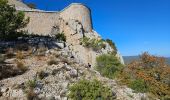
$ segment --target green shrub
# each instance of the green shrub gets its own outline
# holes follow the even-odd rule
[[[139,79],[135,80],[134,79],[131,83],[130,81],[129,87],[133,89],[134,90],[136,91],[134,92],[140,92],[144,93],[148,91],[148,88],[144,81],[145,80]]]
[[[116,97],[112,92],[110,89],[110,88],[103,86],[99,81],[95,80],[91,81],[86,80],[82,80],[69,87],[70,92],[69,94],[69,98],[73,99],[74,100],[111,100],[116,99]]]
[[[36,87],[36,80],[29,80],[26,84],[29,89],[32,89]]]
[[[66,42],[66,35],[65,37],[64,33],[59,33],[61,34],[56,34],[55,37],[55,39],[59,40],[57,41],[62,41]]]
[[[112,55],[107,54],[103,54],[103,55],[97,57],[96,60],[97,64],[96,65],[97,72],[98,70],[102,75],[107,77],[109,78],[113,78],[120,72],[123,67],[119,60],[117,59],[118,58]]]
[[[25,20],[25,15],[24,13],[20,11],[16,11],[15,7],[10,5],[8,5],[8,0],[0,0],[0,38],[3,39],[4,39],[9,36],[15,36],[19,29],[23,28],[28,24],[29,20],[29,18],[26,18]]]
[[[80,44],[88,48],[91,48],[95,51],[102,50],[100,49],[105,48],[106,45],[105,44],[103,40],[94,39],[86,38],[88,37],[83,37],[80,41],[82,42]]]

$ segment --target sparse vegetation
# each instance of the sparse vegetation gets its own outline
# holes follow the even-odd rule
[[[55,39],[59,40],[57,41],[62,41],[66,42],[66,35],[65,37],[64,33],[60,33],[55,35]]]
[[[34,91],[33,89],[35,88],[37,84],[36,85],[36,80],[30,80],[26,83],[26,87],[25,91],[27,99],[28,100],[37,100],[38,99],[37,95]]]
[[[104,40],[99,39],[101,40],[96,39],[92,39],[85,37],[83,39],[82,37],[80,44],[81,44],[86,47],[89,48],[91,48],[95,51],[102,50],[100,49],[105,48],[106,44],[105,46]]]
[[[21,61],[17,61],[17,67],[20,71],[24,72],[28,70],[28,67],[24,65],[25,64]]]
[[[17,59],[23,59],[24,57],[24,55],[22,51],[17,51],[16,56]]]
[[[47,75],[48,74],[43,71],[39,71],[41,72],[38,72],[38,76],[40,79],[44,79]]]
[[[52,64],[56,65],[60,62],[57,61],[53,58],[52,58],[47,62],[49,66],[50,65],[54,65]]]
[[[79,81],[80,82],[74,84],[69,87],[70,92],[69,94],[69,98],[73,99],[74,100],[112,100],[116,99],[116,97],[109,87],[103,86],[99,81],[95,80],[91,81],[86,80],[83,80]]]
[[[26,94],[27,100],[38,100],[37,94],[32,90],[34,89],[30,89],[26,91]]]
[[[102,75],[112,79],[113,78],[122,70],[123,66],[117,58],[118,57],[116,57],[112,55],[107,54],[103,54],[103,55],[97,57],[96,60],[97,64],[96,65],[96,70],[100,72],[101,74]]]
[[[36,80],[29,80],[26,84],[27,87],[32,89],[36,87]]]

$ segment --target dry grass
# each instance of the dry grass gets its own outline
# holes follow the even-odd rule
[[[24,53],[21,51],[17,51],[16,56],[17,59],[24,59]]]
[[[17,67],[20,71],[24,72],[29,69],[28,68],[28,67],[24,65],[25,64],[21,61],[17,61],[16,65],[17,63]]]
[[[34,91],[33,88],[30,88],[26,90],[26,96],[27,100],[40,100],[37,95]]]
[[[59,60],[58,62],[55,57],[50,57],[50,60],[46,63],[49,65],[54,65],[52,64],[57,65],[59,64]]]
[[[47,75],[48,77],[48,74],[41,70],[42,71],[38,72],[38,76],[41,80],[45,78]]]

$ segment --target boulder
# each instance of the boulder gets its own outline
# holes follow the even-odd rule
[[[73,77],[78,77],[78,73],[76,69],[72,69],[72,71],[71,69],[69,73],[71,78],[72,77],[75,78]]]
[[[72,69],[70,65],[66,65],[68,64],[66,62],[63,67],[66,71],[70,71]]]
[[[63,43],[55,42],[55,44],[58,48],[63,49],[65,46],[65,44]]]

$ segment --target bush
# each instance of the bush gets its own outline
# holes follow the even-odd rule
[[[170,68],[167,64],[166,66],[165,59],[162,57],[158,57],[150,54],[146,52],[141,55],[139,60],[134,61],[127,65],[127,67],[124,67],[124,68],[121,73],[119,79],[121,79],[121,82],[126,84],[133,89],[139,92],[148,92],[155,96],[153,97],[157,97],[160,99],[170,95]]]
[[[76,83],[69,87],[70,92],[69,94],[69,98],[73,99],[74,100],[111,100],[116,99],[116,97],[112,91],[111,92],[110,88],[103,86],[99,81],[95,80],[91,81],[86,80],[82,80],[80,81],[77,83]]]
[[[148,91],[148,88],[144,81],[145,80],[139,79],[135,80],[134,80],[131,82],[130,83],[129,87],[133,89],[134,90],[136,91],[134,92],[140,92],[144,93]]]
[[[80,44],[88,48],[91,48],[95,51],[101,50],[101,49],[106,47],[106,46],[103,40],[94,39],[90,39],[90,38],[85,37],[80,40]]]
[[[123,67],[123,66],[117,58],[118,57],[116,57],[112,55],[104,54],[102,55],[97,57],[96,60],[97,64],[96,65],[97,72],[98,71],[104,76],[108,77],[109,78],[113,78],[120,72]]]
[[[66,35],[65,37],[64,33],[60,33],[55,35],[55,39],[59,40],[57,41],[62,41],[66,42]]]

